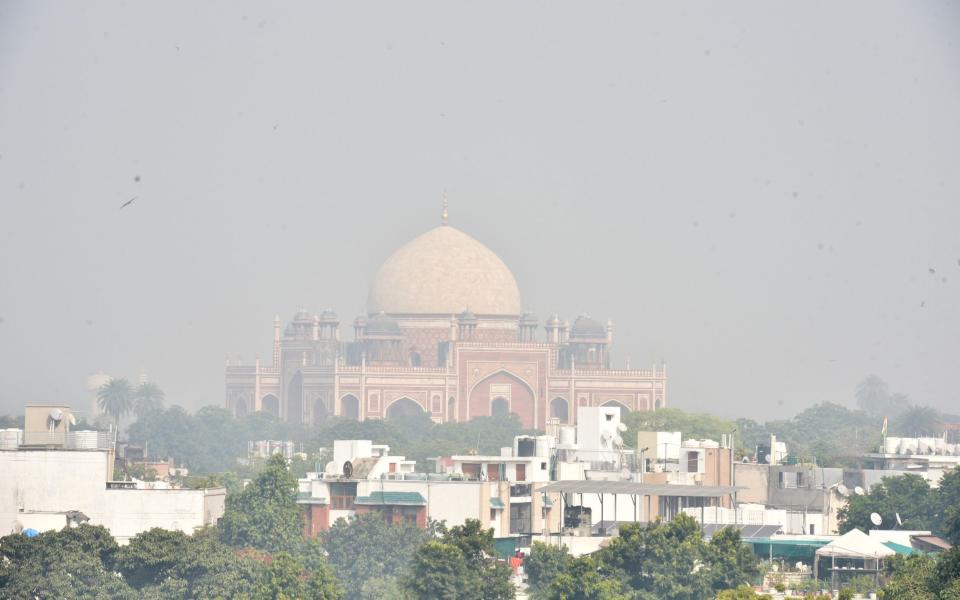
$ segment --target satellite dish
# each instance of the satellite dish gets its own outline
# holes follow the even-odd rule
[[[902,526],[903,524],[900,516],[898,512],[894,514],[895,515],[897,523],[898,526]]]
[[[76,425],[76,419],[75,414],[71,413],[69,414],[68,415],[68,421],[72,427]]]
[[[864,489],[860,486],[856,486],[854,489],[854,493],[857,495],[864,495],[865,493]]]
[[[627,468],[623,468],[620,473],[621,479],[625,481],[626,481],[630,480],[632,475],[629,469]]]
[[[337,465],[334,461],[329,461],[326,465],[324,470],[324,474],[334,476],[338,474],[338,470]]]
[[[878,513],[874,512],[870,514],[870,519],[873,525],[878,527],[882,525],[882,518]]]
[[[622,423],[618,423],[617,428],[620,432],[626,432],[628,428],[625,423],[620,422]]]
[[[843,484],[842,483],[837,486],[837,491],[840,495],[844,497],[848,497],[850,493],[849,489]]]
[[[343,468],[343,475],[347,478],[351,478],[353,474],[353,464],[349,461],[345,461]]]
[[[63,417],[63,413],[59,408],[55,408],[50,411],[49,418],[54,421],[57,422],[61,421]]]
[[[624,441],[620,435],[614,435],[613,437],[613,441],[616,446],[623,446]]]

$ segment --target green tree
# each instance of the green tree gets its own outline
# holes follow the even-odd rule
[[[907,474],[899,476],[886,477],[872,487],[870,493],[865,495],[852,495],[845,506],[838,513],[840,533],[845,533],[855,528],[865,531],[875,528],[869,516],[876,511],[882,518],[885,528],[892,528],[897,524],[896,515],[900,514],[904,529],[921,530],[936,530],[940,521],[937,511],[938,505],[936,495],[926,480],[916,474]]]
[[[738,529],[731,527],[725,527],[715,532],[707,546],[705,563],[708,567],[708,571],[710,575],[710,586],[714,590],[737,589],[750,583],[761,575],[761,570],[759,561],[751,549],[742,540]]]
[[[458,547],[433,539],[420,547],[414,555],[410,574],[407,579],[407,586],[414,598],[425,600],[447,599],[452,600],[480,600],[484,597],[478,592],[481,582],[478,575],[470,571],[466,558]]]
[[[456,526],[449,529],[439,528],[441,536],[439,540],[431,540],[420,546],[414,554],[409,574],[406,578],[406,587],[413,597],[420,599],[491,600],[508,600],[514,598],[515,590],[510,580],[510,568],[497,560],[491,529],[484,529],[479,521],[467,520],[463,526]]]
[[[939,483],[936,501],[939,507],[938,513],[941,518],[938,522],[939,527],[934,530],[943,535],[955,546],[960,546],[960,466],[944,474]]]
[[[225,543],[237,547],[249,546],[261,550],[276,552],[295,549],[302,544],[304,522],[296,500],[297,483],[287,468],[285,459],[278,454],[269,459],[263,471],[242,491],[227,498],[225,513],[220,522],[221,538]]]
[[[567,569],[573,559],[565,545],[556,546],[535,541],[532,545],[530,554],[524,560],[524,571],[531,589],[534,593],[545,592],[556,578]]]
[[[551,599],[588,598],[647,600],[705,600],[724,590],[739,588],[760,575],[759,562],[734,529],[720,529],[709,543],[704,542],[699,524],[690,516],[681,513],[674,521],[622,525],[618,536],[612,539],[609,545],[590,556],[569,561],[563,572],[553,578],[548,588],[540,597]]]
[[[929,436],[938,435],[943,432],[942,417],[936,409],[926,406],[913,406],[894,419],[890,424],[891,433],[906,436]]]
[[[134,390],[129,381],[121,378],[122,379],[112,379],[99,388],[97,394],[98,405],[100,409],[114,418],[118,429],[120,429],[121,418],[125,415],[129,413],[132,407],[134,396]]]
[[[90,598],[117,600],[133,599],[135,595],[128,585],[113,574],[114,560],[118,547],[108,530],[102,527],[83,524],[77,527],[42,533],[32,539],[18,534],[0,538],[0,597],[11,600],[28,600],[52,598],[71,600]]]
[[[666,523],[658,522],[644,526],[637,524],[621,525],[619,536],[613,539],[608,547],[597,554],[603,568],[610,571],[640,598],[658,598],[664,600],[687,600],[707,597],[713,575],[703,567],[707,559],[706,549],[699,524],[692,517],[681,513],[676,519]]]
[[[118,551],[116,561],[116,567],[130,585],[138,589],[148,586],[158,585],[181,569],[186,549],[191,540],[184,532],[154,528],[134,536],[127,545]]]
[[[161,388],[156,384],[152,382],[142,382],[136,388],[135,393],[133,409],[138,418],[148,412],[160,410],[163,408],[163,402],[165,398],[165,394]]]
[[[938,600],[936,573],[937,560],[933,555],[915,554],[895,562],[892,575],[883,589],[884,593],[883,600]]]
[[[388,525],[380,514],[368,513],[345,519],[338,519],[323,536],[323,545],[328,554],[329,561],[343,582],[347,598],[352,600],[369,597],[364,590],[369,580],[374,578],[400,580],[408,574],[412,557],[418,548],[428,540],[428,533],[408,523]]]
[[[601,567],[593,557],[588,555],[572,560],[566,570],[553,579],[549,588],[538,596],[546,600],[631,600],[634,596],[624,585],[621,580],[604,575],[601,571]]]
[[[768,594],[758,594],[748,585],[741,585],[734,589],[729,589],[721,591],[717,596],[717,600],[770,600],[773,598]]]

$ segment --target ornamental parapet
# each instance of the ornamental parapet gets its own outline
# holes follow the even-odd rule
[[[570,369],[555,369],[550,372],[550,376],[568,377],[572,375],[588,377],[615,377],[638,378],[666,378],[666,371],[658,370],[633,370],[579,369],[579,368],[574,371]]]

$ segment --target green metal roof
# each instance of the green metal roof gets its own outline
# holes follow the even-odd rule
[[[782,540],[767,538],[757,538],[753,539],[744,539],[745,543],[750,544],[755,554],[761,557],[769,556],[793,560],[813,560],[818,549],[829,544],[827,540],[802,540],[792,539]]]
[[[426,506],[427,502],[419,492],[376,491],[367,496],[358,496],[355,500],[355,505],[403,505]]]
[[[887,542],[883,542],[883,546],[884,545],[897,553],[897,554],[908,555],[912,554],[918,551],[910,547],[899,544],[894,542],[889,541]]]
[[[498,509],[504,509],[505,507],[503,502],[500,498],[492,497],[490,501],[491,508]]]
[[[321,505],[328,504],[328,499],[323,497],[312,497],[311,492],[298,492],[297,497],[297,504],[317,504]]]

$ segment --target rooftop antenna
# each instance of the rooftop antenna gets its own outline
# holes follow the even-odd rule
[[[882,517],[878,513],[874,512],[870,516],[871,523],[875,526],[879,528],[882,524]]]
[[[448,225],[449,223],[448,204],[447,193],[445,188],[442,195],[442,204],[441,225]]]

